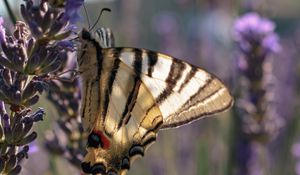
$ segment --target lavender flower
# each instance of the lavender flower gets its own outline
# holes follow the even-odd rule
[[[0,174],[18,174],[21,170],[20,162],[25,158],[28,158],[28,154],[29,148],[27,145],[35,140],[38,134],[30,129],[33,127],[34,122],[37,122],[36,118],[41,119],[44,115],[43,109],[40,109],[34,113],[30,113],[31,109],[25,109],[19,112],[17,112],[12,116],[10,116],[6,113],[5,108],[2,108],[1,116],[0,129],[0,134],[1,142],[0,147],[1,151],[0,168]],[[0,102],[2,107],[4,107],[4,103]]]
[[[25,22],[19,21],[16,23],[15,28],[11,35],[7,35],[3,26],[4,21],[0,16],[0,44],[2,49],[0,53],[0,138],[1,142],[0,147],[0,174],[19,174],[21,170],[20,162],[25,158],[28,158],[29,144],[33,142],[37,137],[36,131],[31,131],[34,124],[43,120],[45,113],[42,107],[36,111],[32,112],[31,106],[37,103],[42,92],[52,87],[52,77],[56,75],[63,69],[67,62],[68,56],[68,52],[73,50],[74,45],[69,38],[73,33],[70,23],[75,21],[72,15],[75,15],[83,1],[67,1],[64,8],[49,5],[48,1],[44,0],[38,5],[34,5],[33,0],[26,0],[21,6],[21,13]],[[10,107],[10,115],[7,114],[6,107]],[[74,108],[78,108],[78,105],[73,105]],[[67,19],[65,15],[69,15]]]
[[[78,13],[79,8],[83,5],[84,1],[85,0],[66,0],[65,10],[64,19],[68,21],[70,21],[70,23],[74,23],[80,19],[80,15]]]
[[[280,50],[280,46],[278,42],[278,36],[274,33],[275,25],[273,22],[265,18],[260,17],[257,13],[248,13],[236,20],[234,27],[234,35],[235,39],[239,44],[241,51],[248,53],[252,51],[256,46],[260,46],[264,54],[268,54],[270,52],[277,52]]]
[[[274,31],[275,27],[275,24],[269,20],[261,17],[255,13],[249,13],[236,20],[234,27],[234,37],[239,49],[238,62],[238,71],[240,71],[240,86],[239,98],[237,101],[238,109],[236,114],[238,114],[236,123],[239,141],[235,147],[238,152],[235,155],[238,168],[237,174],[250,175],[259,173],[266,174],[261,167],[262,164],[266,164],[268,153],[265,145],[273,138],[274,138],[283,124],[283,120],[279,117],[274,105],[274,99],[271,97],[274,96],[274,87],[276,83],[273,78],[271,58],[272,53],[280,52],[280,45],[278,41],[278,37]]]
[[[81,97],[80,95],[79,80],[77,79],[72,82],[64,81],[52,81],[50,85],[52,87],[48,95],[48,99],[54,104],[59,114],[59,118],[57,122],[59,127],[56,131],[49,131],[46,136],[46,141],[45,145],[48,151],[49,151],[53,154],[64,156],[68,161],[79,169],[83,158],[86,153],[85,149],[86,143],[86,138],[88,134],[84,130],[80,121],[80,116],[78,111]],[[72,69],[75,65],[73,63]],[[63,133],[65,134],[59,134],[59,132]],[[65,77],[67,79],[71,77]]]

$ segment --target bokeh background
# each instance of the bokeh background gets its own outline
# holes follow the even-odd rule
[[[256,12],[276,23],[276,32],[280,38],[281,51],[271,55],[273,68],[272,73],[274,81],[273,88],[274,92],[272,97],[276,113],[281,122],[280,126],[268,141],[250,143],[260,145],[256,154],[260,156],[257,160],[258,166],[252,163],[245,164],[250,167],[252,175],[265,175],[300,174],[300,115],[300,66],[299,62],[300,52],[300,0],[294,0],[160,0],[86,0],[85,4],[90,23],[95,22],[101,9],[105,7],[111,8],[112,12],[103,14],[96,28],[102,26],[111,28],[114,33],[116,41],[116,46],[125,46],[145,48],[165,53],[206,69],[222,79],[236,97],[236,105],[232,110],[217,116],[203,119],[186,126],[174,129],[160,131],[157,141],[148,151],[145,157],[135,162],[128,175],[223,175],[242,174],[239,165],[242,158],[251,157],[246,149],[240,149],[237,145],[241,124],[237,121],[240,116],[237,111],[239,100],[238,92],[244,88],[240,84],[237,58],[240,50],[234,40],[233,33],[235,20],[247,12]],[[36,129],[40,133],[35,145],[36,149],[30,153],[29,159],[24,162],[22,175],[61,175],[80,174],[80,172],[70,164],[63,157],[51,154],[44,147],[45,136],[48,131],[57,129],[55,122],[59,116],[56,108],[45,98],[36,106],[44,106],[47,112],[44,122],[39,123]],[[20,1],[10,0],[11,6],[20,20],[19,9]],[[82,20],[79,25],[84,27],[88,27],[87,17],[82,8]],[[9,20],[6,10],[0,1],[0,15]],[[9,23],[6,23],[7,27],[11,27]]]

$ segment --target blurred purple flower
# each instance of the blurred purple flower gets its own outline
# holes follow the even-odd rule
[[[280,49],[279,39],[277,35],[274,31],[275,25],[272,21],[261,17],[255,13],[249,13],[237,19],[234,26],[234,37],[237,43],[239,51],[238,54],[238,59],[239,83],[239,93],[237,99],[237,112],[236,125],[239,132],[237,132],[236,154],[237,174],[252,175],[264,174],[269,170],[266,170],[270,167],[264,168],[261,165],[268,164],[267,159],[261,157],[269,157],[266,146],[278,133],[280,129],[284,124],[283,120],[279,115],[275,105],[275,99],[273,98],[275,95],[274,88],[276,84],[272,70],[272,58],[270,55],[279,51]],[[241,151],[246,149],[248,149],[246,153]],[[239,161],[241,156],[243,161]]]
[[[71,22],[69,23],[73,23],[77,22],[80,18],[80,15],[78,13],[79,10],[82,5],[83,5],[84,1],[85,0],[67,0],[66,3],[65,7],[64,20],[69,21]]]
[[[5,38],[5,27],[4,29],[3,24],[4,22],[3,17],[0,16],[0,42],[3,43],[4,43],[6,39]]]
[[[39,148],[36,141],[32,142],[29,144],[29,152],[27,153],[32,154],[37,153],[39,150]]]
[[[300,143],[297,143],[293,145],[291,150],[292,154],[296,160],[295,171],[297,175],[300,175]]]
[[[70,21],[78,17],[77,11],[83,3],[83,0],[73,1],[69,0],[58,7],[45,0],[41,0],[39,4],[35,4],[32,0],[25,0],[21,6],[21,13],[24,21],[19,21],[15,24],[15,28],[10,35],[6,35],[3,25],[3,18],[0,16],[0,47],[1,45],[0,59],[0,138],[3,138],[0,145],[1,152],[0,155],[0,174],[18,174],[22,171],[21,162],[24,158],[28,158],[28,153],[37,151],[37,147],[31,144],[37,137],[37,133],[31,130],[35,123],[43,120],[45,113],[44,109],[40,108],[36,111],[32,111],[31,106],[37,103],[42,92],[50,87],[53,76],[50,74],[59,74],[58,71],[61,71],[67,63],[68,51],[74,51],[73,39],[68,39],[73,32],[74,26],[70,25]],[[79,105],[76,98],[74,101],[70,102],[70,106],[76,111]],[[10,108],[10,115],[6,113],[5,107]],[[75,82],[74,87],[79,88]]]
[[[277,34],[274,33],[275,25],[273,22],[265,18],[261,17],[256,13],[252,12],[244,15],[236,20],[234,26],[234,39],[238,42],[240,47],[243,51],[247,53],[251,52],[256,49],[257,49],[257,46],[261,46],[262,52],[264,54],[271,52],[275,53],[279,51],[280,51],[279,39],[277,35]]]
[[[300,162],[297,162],[296,165],[295,171],[297,175],[300,175]]]
[[[292,150],[291,151],[295,158],[296,158],[300,159],[300,143],[297,143],[292,146]]]

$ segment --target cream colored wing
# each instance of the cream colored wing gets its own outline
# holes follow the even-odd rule
[[[145,85],[152,95],[163,116],[163,128],[167,128],[179,126],[209,115],[224,111],[232,106],[233,100],[231,95],[223,83],[213,75],[202,69],[166,55],[143,49],[127,48],[109,48],[106,50],[121,49],[119,57],[120,60],[131,69],[134,70],[134,62],[139,59],[142,64],[140,71],[141,75],[140,75],[142,83]]]

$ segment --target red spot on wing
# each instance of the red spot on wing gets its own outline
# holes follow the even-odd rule
[[[104,149],[108,149],[110,146],[110,140],[104,135],[102,131],[92,131],[95,133],[99,136],[100,139],[102,144],[102,148]]]

